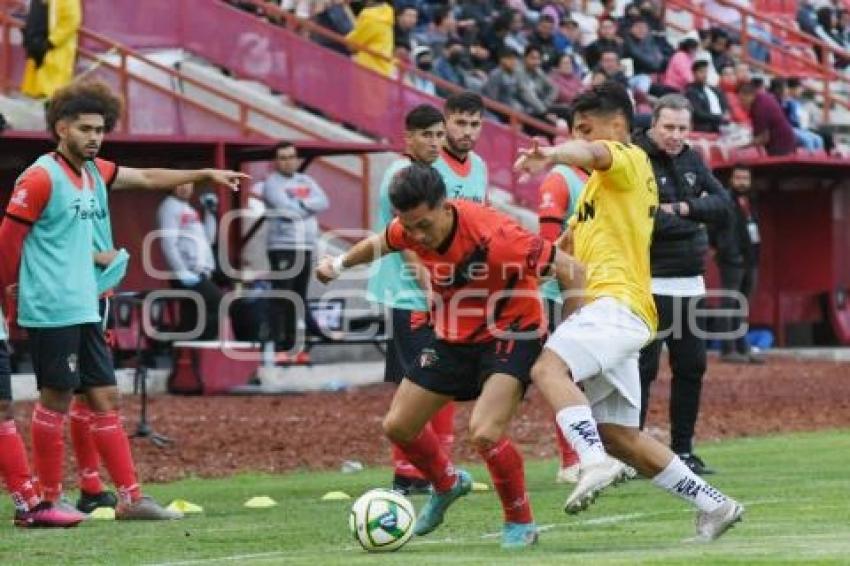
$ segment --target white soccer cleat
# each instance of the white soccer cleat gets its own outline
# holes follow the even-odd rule
[[[744,512],[744,506],[732,499],[727,499],[721,506],[711,513],[701,512],[697,512],[696,523],[696,540],[700,542],[709,542],[717,539],[735,524],[741,520]]]
[[[604,462],[581,468],[577,485],[566,501],[564,507],[565,512],[569,514],[576,514],[586,509],[604,489],[622,482],[626,480],[626,466],[618,460],[609,457]]]
[[[575,484],[579,481],[580,465],[581,464],[577,463],[570,466],[559,468],[555,479],[556,483],[562,484],[564,483]]]

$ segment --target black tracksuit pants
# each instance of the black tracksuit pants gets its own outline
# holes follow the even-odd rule
[[[669,415],[671,426],[671,449],[676,453],[691,453],[692,441],[699,410],[702,382],[706,369],[706,347],[704,338],[694,332],[704,328],[704,321],[696,319],[692,316],[701,297],[677,297],[653,295],[659,318],[659,325],[656,339],[641,350],[639,364],[642,390],[640,427],[644,427],[650,396],[650,388],[658,373],[662,343],[667,344],[672,375]]]

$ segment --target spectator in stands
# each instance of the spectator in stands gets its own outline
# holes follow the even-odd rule
[[[394,41],[396,45],[403,43],[408,45],[412,51],[417,47],[414,36],[414,31],[418,22],[418,12],[415,5],[405,5],[396,9],[396,20],[394,30]]]
[[[353,44],[364,49],[357,52],[354,56],[354,61],[360,65],[387,77],[393,76],[395,72],[395,66],[392,58],[394,46],[393,36],[394,14],[392,6],[385,0],[366,0],[365,6],[358,15],[352,30],[346,37]]]
[[[716,237],[716,258],[723,289],[728,292],[739,293],[747,300],[752,297],[757,286],[760,243],[758,219],[751,196],[752,177],[750,169],[745,166],[737,165],[732,168],[730,182],[732,206],[729,211],[726,224],[718,229]],[[720,330],[728,333],[743,332],[739,337],[721,340],[721,360],[728,363],[764,363],[764,359],[752,352],[746,335],[747,315],[741,317],[736,314],[743,308],[745,312],[749,312],[749,303],[742,304],[738,297],[728,296],[721,301],[721,308],[731,315],[722,317],[719,324]]]
[[[718,69],[714,67],[712,55],[709,50],[711,43],[711,34],[710,30],[700,30],[696,35],[700,44],[696,52],[694,59],[696,61],[705,61],[709,63],[707,70],[707,84],[717,88],[720,79]]]
[[[618,36],[625,38],[628,34],[632,24],[636,21],[642,18],[638,4],[636,2],[628,4],[625,8],[623,17],[618,22]]]
[[[752,71],[748,64],[743,62],[734,64],[734,72],[735,78],[739,86],[744,84],[751,83],[753,79]]]
[[[567,4],[568,4],[566,0],[550,0],[546,5],[541,12],[541,14],[551,17],[556,27],[558,27],[570,17],[570,10]]]
[[[487,48],[490,55],[490,64],[498,65],[498,55],[501,50],[506,44],[506,40],[510,29],[513,13],[508,11],[504,11],[497,16],[489,27],[482,32],[481,39],[482,45]]]
[[[664,70],[664,56],[659,47],[651,35],[648,23],[643,18],[633,21],[628,34],[624,40],[624,56],[633,59],[633,75],[629,81],[629,85],[633,88],[644,93],[649,92],[652,81],[652,76]]]
[[[721,71],[719,89],[725,96],[728,104],[731,121],[737,124],[744,125],[750,123],[749,115],[742,105],[738,96],[737,91],[739,86],[734,66],[725,66]]]
[[[804,88],[799,78],[793,77],[787,81],[788,92],[787,96],[788,102],[788,108],[784,108],[793,127],[798,127],[813,132],[822,138],[825,152],[831,152],[834,147],[833,131],[822,123],[822,113],[816,103],[814,92]]]
[[[795,134],[797,145],[809,151],[824,151],[824,140],[820,135],[801,126],[801,107],[798,101],[790,98],[788,91],[788,84],[786,80],[781,78],[774,78],[771,82],[770,91],[779,103]]]
[[[314,16],[315,23],[323,28],[342,36],[347,36],[353,28],[355,19],[353,14],[346,0],[329,0],[326,6]],[[346,55],[350,52],[344,44],[319,34],[313,34],[311,38],[315,42],[328,48]]]
[[[711,44],[709,49],[715,69],[719,72],[726,66],[730,66],[734,67],[736,63],[730,53],[730,39],[728,34],[722,29],[716,28],[711,31],[712,35]]]
[[[459,40],[455,39],[450,39],[446,45],[442,57],[437,58],[434,64],[434,74],[444,80],[464,89],[470,89],[475,91],[468,85],[467,76],[467,71],[463,60],[469,56],[463,43]],[[445,97],[451,93],[444,89],[438,87],[437,92],[440,96]]]
[[[528,37],[530,45],[538,46],[542,55],[542,64],[543,70],[547,72],[557,63],[558,53],[554,40],[555,22],[551,15],[541,15],[533,31]]]
[[[620,58],[616,51],[610,51],[606,50],[601,53],[600,60],[597,70],[601,70],[606,75],[608,79],[618,82],[625,87],[628,87],[628,80],[623,71]]]
[[[413,62],[417,70],[427,73],[431,73],[433,69],[433,54],[429,47],[423,45],[416,47],[413,51]],[[435,96],[436,94],[436,85],[427,76],[420,74],[411,72],[409,77],[411,85],[420,91]]]
[[[838,39],[843,48],[846,50],[850,49],[850,10],[846,9],[839,9],[837,12],[837,20],[836,31]]]
[[[769,156],[777,156],[793,154],[796,146],[796,138],[793,130],[779,104],[773,96],[759,89],[751,83],[740,85],[738,95],[742,105],[747,111],[751,119],[753,131],[753,139],[749,146],[763,147]]]
[[[435,56],[440,57],[449,39],[460,39],[457,33],[457,22],[450,7],[445,6],[440,8],[434,13],[433,20],[428,29],[417,37],[417,40],[420,44],[429,46]]]
[[[499,55],[499,66],[490,73],[488,80],[483,89],[484,95],[510,107],[518,112],[525,112],[525,106],[520,91],[520,74],[517,69],[517,56],[512,49],[505,47]]]
[[[576,73],[573,64],[571,54],[565,53],[561,55],[557,66],[549,75],[550,80],[557,87],[557,96],[555,101],[557,104],[567,106],[571,104],[573,100],[584,88],[581,78]]]
[[[706,61],[694,61],[692,68],[694,79],[687,87],[685,93],[693,109],[693,130],[699,132],[719,133],[721,125],[730,122],[729,106],[724,93],[708,84],[707,79],[710,64]]]
[[[689,37],[685,37],[679,44],[678,49],[668,63],[663,80],[664,85],[679,92],[683,92],[688,85],[694,81],[694,77],[692,67],[695,60],[696,53],[699,47],[699,43],[696,39]]]
[[[623,57],[622,39],[617,34],[617,26],[612,18],[600,19],[597,40],[588,45],[584,50],[584,57],[588,66],[592,69],[598,66],[602,51],[612,51],[617,53],[619,57]]]
[[[33,98],[51,98],[56,90],[70,83],[74,75],[77,47],[77,36],[81,21],[81,7],[80,0],[31,0],[24,31],[24,45],[27,56],[21,87],[22,93]]]
[[[541,67],[542,63],[542,53],[539,47],[533,44],[526,48],[519,80],[520,94],[526,112],[538,118],[549,121],[554,123],[557,118],[550,110],[558,96],[558,89],[548,77]]]
[[[516,10],[511,13],[510,25],[507,36],[505,38],[505,46],[514,50],[518,57],[522,55],[529,43],[529,40],[525,33],[525,21],[522,13]]]
[[[817,10],[818,29],[823,30],[822,38],[831,46],[837,49],[842,50],[846,48],[842,42],[838,27],[838,23],[836,19],[836,14],[832,7],[824,6]],[[828,53],[823,53],[821,47],[815,46],[815,51],[821,61],[833,65],[837,68],[842,69],[850,64],[850,60],[836,55],[831,57]]]
[[[819,10],[816,9],[813,0],[801,0],[797,14],[797,22],[801,30],[807,34],[818,39],[835,48],[841,48],[840,44],[836,40],[832,33],[834,26],[832,22],[832,9],[828,7],[824,7]],[[823,63],[829,63],[828,57],[828,53],[824,53],[823,50],[816,46],[815,51],[819,59]]]
[[[580,29],[575,20],[571,18],[563,22],[559,33],[556,37],[556,49],[559,54],[569,54],[572,60],[574,71],[580,76],[584,76],[589,72],[589,68],[582,54],[583,48],[580,41],[581,33]],[[557,66],[559,58],[554,64]]]
[[[297,307],[292,301],[281,299],[273,300],[273,334],[276,352],[291,349],[296,339],[296,329],[303,324],[308,332],[322,334],[307,304],[307,295],[312,266],[313,252],[319,233],[317,215],[328,209],[329,203],[325,193],[311,176],[298,172],[299,158],[295,146],[289,142],[280,142],[275,149],[275,170],[265,180],[262,187],[262,196],[266,206],[267,220],[269,224],[267,246],[269,263],[275,276],[272,283],[275,290],[293,292],[300,298],[301,304]],[[302,363],[310,360],[302,351],[294,361]],[[295,320],[298,312],[302,312],[305,320]],[[278,354],[278,361],[288,361],[283,354]]]
[[[479,34],[488,27],[498,14],[494,3],[490,0],[462,0],[459,9],[458,17],[461,22],[470,22],[473,24],[468,26],[467,31]]]
[[[200,340],[214,340],[218,333],[218,316],[222,293],[212,279],[215,263],[212,245],[216,237],[216,218],[217,198],[214,193],[206,193],[201,199],[205,209],[203,223],[200,216],[190,202],[193,192],[193,185],[189,183],[174,188],[170,195],[163,200],[157,211],[157,225],[161,231],[160,245],[170,271],[173,275],[170,283],[173,288],[196,292],[203,298],[205,315],[200,323],[201,329]],[[199,325],[198,305],[193,299],[180,300],[179,332],[190,332]]]
[[[665,24],[661,15],[661,4],[655,0],[639,0],[640,18],[647,22],[652,37],[661,52],[665,62],[671,57],[674,52],[673,48],[667,40],[667,29]]]

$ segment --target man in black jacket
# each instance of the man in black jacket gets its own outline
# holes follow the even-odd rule
[[[712,473],[693,452],[692,441],[699,408],[702,380],[706,367],[706,351],[703,333],[697,325],[696,308],[705,293],[703,276],[709,239],[703,223],[722,223],[726,219],[729,201],[723,186],[715,179],[698,154],[685,144],[685,139],[691,128],[692,111],[688,100],[680,94],[670,94],[660,98],[653,112],[652,126],[646,133],[635,138],[635,142],[647,152],[655,174],[659,192],[659,209],[656,216],[650,255],[653,294],[659,317],[657,338],[642,350],[639,361],[642,387],[641,428],[645,422],[651,385],[658,373],[662,342],[667,344],[673,377],[670,401],[671,449],[697,474]]]
[[[709,62],[704,60],[696,60],[692,66],[694,81],[686,87],[685,94],[693,108],[693,130],[700,132],[720,133],[720,125],[729,122],[729,106],[724,93],[707,83]]]
[[[746,336],[746,317],[739,316],[742,298],[745,303],[751,297],[757,281],[760,241],[758,222],[750,196],[751,184],[751,171],[747,166],[737,165],[732,168],[730,181],[731,193],[731,206],[728,212],[728,221],[717,230],[717,252],[715,256],[724,290],[740,293],[738,297],[725,297],[721,306],[725,311],[735,313],[723,319],[719,330],[740,335],[735,338],[721,340],[721,360],[728,363],[764,363],[764,359],[751,352]]]

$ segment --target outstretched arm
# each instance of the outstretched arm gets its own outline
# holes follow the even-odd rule
[[[149,168],[143,169],[125,167],[120,167],[112,185],[113,190],[137,189],[152,190],[170,190],[182,184],[191,183],[207,182],[216,185],[228,185],[233,191],[238,190],[240,180],[251,178],[246,174],[234,171],[211,169],[187,170]]]
[[[316,269],[316,275],[320,282],[326,284],[335,279],[345,270],[360,265],[369,263],[393,251],[386,239],[386,232],[379,234],[375,234],[356,243],[348,252],[336,257],[326,256],[320,261]]]
[[[590,142],[582,140],[570,140],[557,146],[542,147],[535,141],[530,148],[520,150],[520,155],[513,166],[515,170],[522,173],[524,177],[538,173],[554,165],[560,164],[576,166],[586,169],[605,171],[609,169],[613,162],[613,157],[607,145],[601,142]]]

